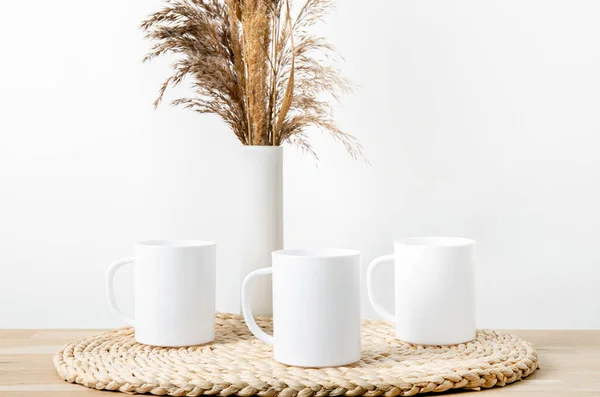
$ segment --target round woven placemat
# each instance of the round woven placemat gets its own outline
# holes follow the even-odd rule
[[[534,372],[537,367],[537,355],[533,346],[515,335],[487,330],[478,331],[475,341],[464,344],[449,346],[425,346],[413,345],[396,340],[394,326],[384,321],[363,321],[362,360],[344,367],[313,369],[292,367],[277,363],[272,358],[272,347],[254,338],[246,327],[242,317],[238,315],[219,313],[217,317],[216,340],[210,344],[185,348],[161,348],[135,343],[133,328],[122,328],[72,342],[54,356],[54,363],[59,374],[65,380],[92,388],[130,393],[151,393],[157,395],[188,396],[209,395],[228,396],[232,395],[269,397],[350,396],[407,396],[429,392],[441,392],[453,389],[475,389],[506,385],[521,379]],[[270,330],[272,321],[263,318],[257,320],[264,329]]]

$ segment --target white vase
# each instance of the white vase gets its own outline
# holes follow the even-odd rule
[[[283,148],[279,146],[245,146],[241,149],[240,175],[241,173],[240,196],[242,211],[238,226],[241,239],[237,257],[239,262],[239,277],[237,281],[240,285],[248,274],[255,270],[271,265],[271,252],[283,249]],[[263,277],[256,282],[251,299],[253,313],[258,316],[272,316],[272,283],[270,277]]]

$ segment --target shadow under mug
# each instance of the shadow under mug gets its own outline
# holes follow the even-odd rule
[[[397,339],[410,343],[428,345],[447,345],[463,343],[474,339],[476,334],[475,323],[475,241],[466,238],[444,237],[422,237],[394,241],[394,254],[380,257],[371,262],[367,269],[367,286],[369,299],[376,312],[386,320],[396,324]],[[395,314],[388,312],[374,297],[374,292],[377,288],[374,282],[373,274],[378,265],[387,261],[395,261]]]
[[[135,340],[140,343],[156,346],[172,347],[198,345],[212,341],[215,336],[215,293],[216,271],[216,244],[212,242],[188,240],[181,241],[146,241],[135,244],[135,257],[118,260],[111,265],[106,274],[106,289],[108,301],[111,310],[120,316],[123,322],[135,328]],[[114,297],[113,282],[114,275],[118,268],[129,263],[134,264],[134,296],[135,320],[128,317],[118,308]]]
[[[255,336],[266,343],[273,345],[274,359],[280,363],[302,367],[325,367],[346,365],[361,359],[360,279],[360,252],[351,250],[327,249],[314,251],[300,250],[280,250],[272,253],[272,267],[256,270],[248,275],[242,284],[242,305],[244,317],[248,327]],[[252,285],[257,276],[272,275],[273,279],[273,336],[267,334],[258,326],[251,312],[250,301]]]

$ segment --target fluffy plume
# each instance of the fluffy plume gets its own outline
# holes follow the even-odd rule
[[[278,145],[289,142],[316,156],[306,135],[307,127],[314,126],[329,133],[343,144],[350,155],[355,158],[362,156],[362,148],[355,138],[339,129],[332,117],[333,109],[328,99],[338,100],[340,94],[351,90],[349,82],[331,66],[329,60],[334,53],[332,46],[323,38],[310,34],[310,27],[323,19],[332,5],[331,0],[306,0],[294,19],[291,14],[289,0],[165,0],[163,8],[141,23],[146,38],[154,44],[144,59],[148,61],[168,53],[175,54],[174,73],[161,86],[155,106],[160,104],[167,89],[176,86],[189,77],[195,92],[194,97],[175,99],[172,103],[200,113],[214,113],[226,122],[243,145]]]

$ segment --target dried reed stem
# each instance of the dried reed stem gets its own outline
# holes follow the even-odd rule
[[[287,141],[316,156],[306,134],[308,127],[314,126],[329,133],[342,143],[351,156],[356,158],[362,155],[362,148],[355,138],[339,129],[332,117],[333,109],[326,96],[338,101],[340,94],[351,90],[349,82],[330,65],[328,59],[334,52],[333,47],[322,38],[308,32],[311,26],[322,20],[332,5],[332,0],[306,0],[295,19],[291,17],[290,0],[165,0],[162,9],[156,12],[141,24],[145,37],[154,44],[143,60],[147,61],[169,53],[175,55],[174,72],[161,86],[155,106],[160,104],[167,89],[178,85],[188,77],[196,93],[194,97],[175,99],[172,103],[200,113],[214,113],[224,120],[243,145],[280,145]]]

